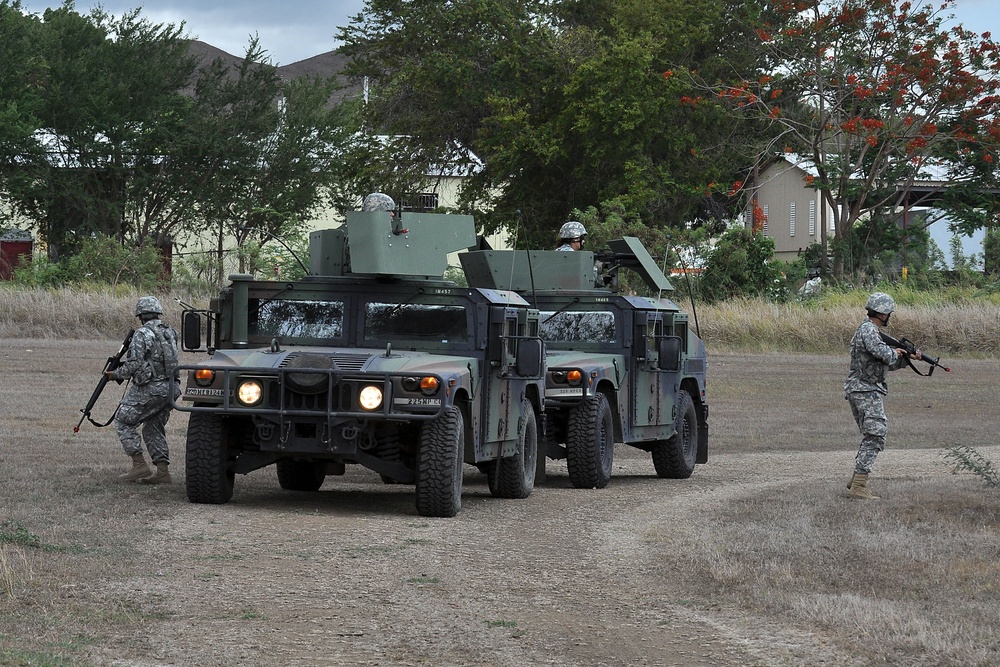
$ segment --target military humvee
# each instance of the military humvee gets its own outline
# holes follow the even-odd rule
[[[612,242],[608,252],[514,251],[481,250],[460,255],[470,286],[516,291],[540,311],[539,335],[545,340],[547,358],[543,455],[555,459],[565,459],[573,486],[602,488],[610,482],[616,441],[650,452],[657,476],[668,478],[688,478],[697,464],[708,460],[708,406],[706,398],[707,359],[704,344],[689,325],[688,314],[662,295],[652,298],[622,294],[619,289],[618,273],[622,268],[637,272],[655,294],[672,291],[672,286],[638,240],[630,237]],[[601,273],[595,272],[595,259],[600,259]]]
[[[343,475],[347,464],[359,464],[379,473],[386,483],[415,483],[416,509],[422,516],[454,516],[460,509],[464,463],[488,473],[490,493],[501,498],[525,498],[533,489],[537,464],[538,423],[544,408],[544,346],[538,334],[539,312],[521,296],[508,290],[462,287],[443,279],[448,253],[477,244],[473,220],[468,216],[403,213],[396,222],[385,212],[349,212],[345,227],[310,234],[310,275],[296,282],[261,281],[237,274],[206,310],[187,308],[182,315],[182,348],[208,352],[206,361],[179,369],[186,381],[175,408],[191,412],[186,443],[186,491],[192,503],[225,503],[232,498],[235,477],[275,463],[280,487],[297,491],[318,491],[328,475]]]

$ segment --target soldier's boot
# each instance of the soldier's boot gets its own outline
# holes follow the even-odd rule
[[[854,482],[857,475],[857,473],[854,473],[849,481],[846,486],[847,489],[850,490]]]
[[[142,453],[137,453],[131,456],[133,465],[131,469],[125,473],[118,476],[121,480],[127,482],[133,482],[152,474],[152,471],[146,462]]]
[[[879,497],[872,494],[867,485],[868,481],[868,474],[855,474],[851,485],[849,494],[851,498],[866,500],[873,499],[878,499]]]
[[[168,463],[164,461],[160,461],[155,464],[157,470],[151,476],[141,479],[140,482],[144,484],[172,484],[172,479],[168,470]]]

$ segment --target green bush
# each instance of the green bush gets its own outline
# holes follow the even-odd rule
[[[732,298],[757,297],[784,299],[785,287],[780,263],[771,261],[774,251],[774,239],[763,234],[757,234],[742,227],[727,231],[719,240],[710,254],[700,279],[701,296],[709,303]]]
[[[14,282],[24,287],[51,288],[86,285],[106,285],[114,288],[120,285],[128,285],[145,292],[160,291],[166,280],[162,259],[157,249],[151,243],[140,246],[125,246],[110,237],[101,236],[83,239],[78,253],[53,263],[44,255],[36,255],[30,263],[24,263],[14,271]]]

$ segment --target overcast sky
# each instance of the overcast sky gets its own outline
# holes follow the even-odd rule
[[[259,35],[261,47],[268,52],[274,65],[286,65],[335,49],[338,45],[334,38],[340,26],[348,25],[350,18],[359,13],[364,5],[364,0],[292,0],[287,2],[266,0],[76,0],[76,10],[83,15],[99,4],[110,14],[118,16],[138,7],[142,7],[142,15],[153,23],[184,24],[188,35],[236,56],[244,56],[250,35]],[[61,1],[23,0],[22,4],[29,12],[41,14],[48,7],[60,7]]]
[[[101,4],[108,13],[118,16],[137,7],[142,7],[143,15],[154,23],[184,23],[189,35],[236,56],[243,57],[250,34],[258,34],[261,46],[269,53],[274,64],[285,65],[332,50],[338,46],[334,38],[338,26],[348,25],[350,18],[362,10],[365,0],[293,0],[286,2],[271,0],[147,0],[143,2],[126,0],[76,0],[76,10],[86,14],[93,5]],[[965,27],[978,33],[991,32],[994,40],[1000,40],[1000,12],[995,7],[995,0],[958,0],[955,14]],[[58,7],[62,3],[24,0],[23,4],[31,11],[41,13],[47,7]]]

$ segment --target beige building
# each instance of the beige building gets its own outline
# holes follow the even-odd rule
[[[791,154],[771,161],[759,173],[756,183],[749,183],[752,194],[755,188],[756,200],[763,214],[763,232],[775,240],[775,259],[792,263],[811,244],[820,242],[824,217],[827,225],[827,239],[831,241],[835,234],[832,214],[828,208],[826,217],[822,215],[820,194],[816,189],[809,187],[808,182],[817,175],[811,166]],[[748,225],[753,225],[753,205],[747,208],[745,219]]]

